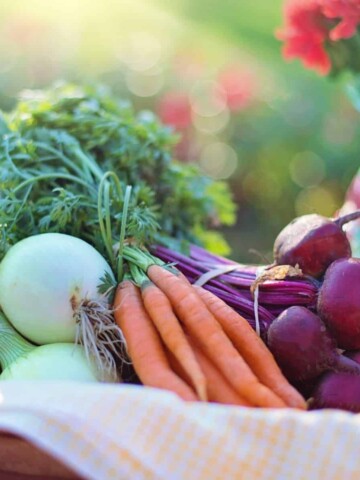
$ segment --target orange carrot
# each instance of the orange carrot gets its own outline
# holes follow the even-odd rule
[[[191,345],[198,361],[206,377],[208,397],[209,401],[212,402],[230,405],[247,406],[252,406],[252,404],[239,395],[232,387],[219,371],[195,343],[190,337],[189,342]],[[169,350],[168,355],[171,364],[175,372],[179,374],[185,381],[189,382],[189,377],[172,353]]]
[[[294,387],[292,387],[282,373],[273,356],[262,340],[258,336],[246,320],[224,302],[212,293],[200,287],[195,287],[199,295],[207,306],[209,310],[219,322],[227,335],[254,373],[262,383],[270,388],[288,404],[289,406],[302,409],[306,409],[306,402]]]
[[[154,387],[172,391],[177,394],[183,399],[189,401],[196,401],[198,398],[193,390],[178,376],[172,371],[165,353],[164,348],[157,332],[143,305],[140,291],[131,281],[124,281],[118,286],[115,297],[114,304],[114,314],[116,322],[121,329],[127,342],[127,347],[129,355],[132,361],[136,372],[143,384]]]
[[[238,394],[254,405],[264,407],[282,408],[286,407],[286,403],[266,386],[261,384],[229,339],[218,322],[208,309],[203,301],[197,293],[195,288],[187,283],[179,277],[171,273],[164,268],[153,264],[146,272],[150,278],[168,297],[175,311],[187,329],[189,335],[198,341],[202,349],[211,361],[216,365]]]
[[[158,287],[151,282],[146,282],[140,287],[145,308],[152,320],[163,342],[172,353],[188,374],[197,394],[202,401],[207,401],[206,380],[192,349],[167,297]]]

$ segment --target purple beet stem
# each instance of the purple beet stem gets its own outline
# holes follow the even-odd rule
[[[357,210],[355,211],[340,217],[334,220],[334,224],[335,222],[341,229],[345,224],[358,219],[360,218],[360,210]]]
[[[161,246],[153,247],[152,252],[159,258],[166,262],[175,263],[178,269],[193,283],[203,274],[222,266],[232,265],[237,266],[236,270],[222,274],[208,281],[203,287],[215,294],[247,319],[254,329],[255,323],[254,304],[250,288],[256,277],[257,266],[246,266],[208,252],[201,247],[192,245],[190,251],[190,257]],[[273,319],[289,306],[300,305],[312,309],[316,304],[318,289],[311,281],[299,278],[292,280],[267,281],[259,286],[259,315],[262,331],[267,329]]]

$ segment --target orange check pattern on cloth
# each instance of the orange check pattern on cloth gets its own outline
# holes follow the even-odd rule
[[[20,435],[52,455],[79,474],[91,480],[263,480],[358,480],[360,476],[360,459],[358,447],[360,440],[360,416],[338,411],[302,412],[291,410],[267,410],[183,402],[171,393],[139,386],[80,384],[65,382],[3,382],[0,386],[0,429]]]

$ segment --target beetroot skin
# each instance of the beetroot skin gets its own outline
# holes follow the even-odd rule
[[[268,330],[267,337],[267,344],[279,366],[289,381],[295,384],[313,379],[328,370],[354,371],[360,374],[360,366],[355,362],[339,354],[336,348],[336,343],[319,317],[305,307],[293,306],[281,313],[278,318],[273,321]]]
[[[340,258],[346,258],[351,256],[351,247],[346,235],[342,228],[343,225],[360,217],[360,212],[358,211],[334,220],[315,214],[305,215],[295,219],[280,232],[274,243],[274,258],[277,265],[286,265],[299,266],[303,273],[317,278],[322,276],[330,264],[334,261]]]
[[[328,269],[325,275],[323,283],[319,293],[317,309],[318,313],[336,340],[339,348],[346,350],[353,350],[360,349],[360,259],[353,258],[336,260]]]
[[[356,413],[360,413],[360,376],[355,374],[340,372],[331,372],[324,375],[314,390],[310,405],[310,410],[329,408],[340,409]]]

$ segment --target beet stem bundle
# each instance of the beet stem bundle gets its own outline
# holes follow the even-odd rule
[[[207,273],[211,277],[202,287],[215,294],[240,314],[246,318],[252,327],[256,328],[255,310],[258,311],[261,334],[265,332],[274,319],[278,315],[289,306],[300,305],[313,309],[316,305],[318,289],[317,283],[304,278],[295,278],[283,280],[275,280],[267,281],[259,286],[258,306],[256,310],[250,288],[256,279],[257,271],[265,267],[241,265],[235,262],[210,253],[200,247],[191,245],[189,257],[162,246],[153,246],[152,253],[165,262],[175,263],[177,268],[186,276],[191,283],[195,283],[200,278],[206,278]],[[213,277],[212,273],[222,270],[222,268],[231,270]]]

